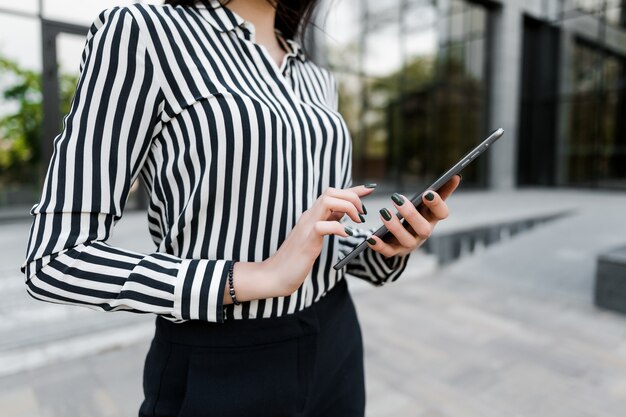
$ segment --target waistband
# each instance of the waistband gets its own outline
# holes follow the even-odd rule
[[[181,323],[175,323],[160,316],[156,316],[156,325],[155,338],[166,342],[194,346],[217,347],[228,347],[245,346],[277,342],[319,332],[319,316],[339,308],[348,298],[348,289],[345,279],[340,279],[321,299],[310,306],[290,314],[278,317],[228,320],[222,323],[217,323],[198,320],[192,320]]]

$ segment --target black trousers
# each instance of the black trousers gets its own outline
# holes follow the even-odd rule
[[[144,399],[139,412],[140,417],[331,417],[363,417],[365,412],[365,390],[362,336],[355,309],[345,281],[342,280],[321,299],[308,308],[282,317],[227,321],[219,324],[196,320],[176,324],[157,316],[155,335],[145,361],[143,379]]]

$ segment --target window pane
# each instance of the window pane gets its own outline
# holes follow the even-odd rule
[[[364,70],[368,75],[381,77],[399,70],[401,59],[400,45],[398,37],[398,23],[391,24],[376,32],[376,36],[368,36],[366,42],[367,53],[365,57]]]
[[[64,73],[78,74],[80,62],[85,42],[85,37],[71,34],[62,33],[57,36],[56,44],[57,46],[57,57],[60,71]]]
[[[371,13],[375,15],[389,10],[391,9],[395,9],[399,6],[400,0],[363,0],[364,3],[366,3]]]
[[[600,18],[605,16],[607,21],[612,24],[617,25],[626,26],[625,15],[624,17],[625,0],[575,0],[574,7],[583,12],[591,14]]]
[[[604,54],[592,45],[576,43],[573,50],[572,80],[575,84],[567,100],[570,104],[562,107],[567,111],[565,118],[568,122],[568,131],[566,135],[565,154],[567,170],[567,182],[573,185],[611,187],[626,186],[626,170],[622,167],[626,156],[626,139],[624,133],[623,111],[626,97],[623,90],[626,58]]]
[[[34,15],[38,13],[38,0],[22,0],[18,1],[12,0],[0,0],[0,9],[2,9],[32,14]]]
[[[486,54],[487,12],[485,8],[468,1],[455,0],[448,3],[448,9],[443,9],[444,3],[422,0],[407,0],[402,11],[393,8],[401,2],[388,2],[384,12],[380,7],[384,2],[369,0],[356,6],[370,5],[370,22],[359,22],[360,8],[347,11],[337,3],[336,9],[330,9],[328,21],[347,20],[346,13],[356,17],[351,24],[327,24],[324,29],[328,33],[329,67],[337,73],[350,72],[350,77],[341,75],[341,83],[351,80],[350,86],[341,86],[352,93],[348,100],[340,100],[340,109],[353,133],[355,167],[354,178],[406,181],[414,185],[434,179],[460,155],[468,150],[484,136],[486,111],[484,88]],[[464,174],[464,184],[485,185],[484,168],[479,161]],[[333,51],[338,49],[336,40],[349,30],[353,36],[342,38],[343,51],[355,51],[342,61]],[[380,178],[371,178],[371,171],[358,167],[375,167]],[[359,51],[363,51],[362,66],[359,57]]]
[[[39,20],[8,15],[0,13],[0,56],[6,57],[17,61],[21,65],[30,69],[41,69],[41,53],[40,40],[41,34]]]
[[[102,10],[110,7],[127,5],[135,3],[140,1],[125,0],[100,0],[96,1],[74,0],[44,0],[43,14],[45,18],[67,22],[86,25],[92,22]],[[149,1],[141,1],[143,3],[149,3],[162,4],[162,2]]]
[[[39,122],[42,116],[39,76],[41,68],[40,25],[37,19],[18,17],[0,13],[0,98],[0,161],[0,206],[25,206],[32,203],[38,182],[39,164],[38,153],[40,142]],[[14,92],[9,97],[5,97],[5,93],[10,89]]]

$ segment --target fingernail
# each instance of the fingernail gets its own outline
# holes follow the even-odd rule
[[[368,240],[366,241],[373,245],[377,244],[376,243],[376,241],[374,239],[370,237],[371,238],[366,239]]]
[[[362,223],[366,222],[365,221],[365,217],[361,214],[359,212],[359,217]]]
[[[460,178],[461,179],[462,179],[462,175],[461,174],[457,174]]]
[[[431,201],[435,200],[434,199],[434,194],[432,192],[428,192],[425,196],[426,200]]]
[[[377,186],[377,184],[375,183],[367,183],[369,184],[365,184],[363,185],[367,188],[376,188]]]
[[[380,210],[380,213],[386,221],[392,220],[391,219],[391,215],[389,211],[385,208],[384,208]]]
[[[367,214],[367,211],[363,203],[362,206],[362,210],[364,214]]]
[[[351,236],[353,235],[353,231],[350,227],[346,226],[345,228],[345,232],[349,235]]]
[[[398,205],[402,205],[404,201],[398,193],[394,193],[393,195],[392,193],[391,199]]]

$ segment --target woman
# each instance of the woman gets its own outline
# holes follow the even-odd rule
[[[403,195],[394,194],[392,204],[410,224],[406,229],[387,209],[380,210],[381,220],[393,234],[390,243],[371,235],[368,248],[339,272],[331,266],[374,230],[347,227],[348,218],[360,224],[367,212],[360,199],[373,193],[375,184],[351,186],[351,142],[345,122],[337,110],[337,85],[331,73],[310,61],[295,38],[305,28],[315,2],[302,0],[273,6],[265,0],[204,1],[200,4],[179,0],[156,6],[138,4],[104,10],[90,27],[81,62],[79,82],[61,133],[56,138],[40,201],[32,207],[33,223],[23,270],[29,294],[39,300],[84,306],[103,311],[125,311],[156,314],[156,330],[144,367],[144,395],[139,416],[364,416],[365,403],[362,341],[358,319],[344,280],[346,272],[379,286],[397,279],[405,268],[410,253],[426,240],[437,222],[449,215],[445,201],[461,180],[455,176],[442,190],[428,194],[421,214]],[[122,215],[132,183],[141,175],[149,195],[148,218],[155,251],[146,255],[106,243]]]

